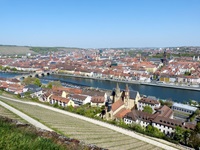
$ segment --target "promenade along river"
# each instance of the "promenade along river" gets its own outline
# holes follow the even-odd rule
[[[152,86],[136,84],[127,84],[129,85],[129,89],[132,90],[139,91],[140,93],[141,94],[149,96],[154,96],[161,99],[172,99],[173,101],[180,102],[189,101],[190,99],[199,101],[200,103],[200,91],[196,91],[180,89],[171,88]],[[88,79],[72,77],[57,75],[49,75],[51,76],[46,76],[41,78],[42,83],[43,82],[51,80],[59,80],[62,82],[64,82],[78,85],[87,86],[98,88],[106,89],[111,90],[116,87],[116,82],[101,80]],[[121,89],[125,89],[126,83],[119,83],[119,85]]]

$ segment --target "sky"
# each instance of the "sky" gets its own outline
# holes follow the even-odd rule
[[[0,44],[5,45],[38,46],[56,46],[88,48],[103,48],[126,47],[163,47],[186,46],[200,46],[200,0],[0,0]]]

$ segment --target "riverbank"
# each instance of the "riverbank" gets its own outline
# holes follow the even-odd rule
[[[112,79],[98,78],[92,77],[82,76],[74,75],[66,74],[62,74],[58,73],[57,75],[72,77],[79,78],[89,79],[98,80],[108,81],[121,83],[136,84],[142,85],[153,86],[161,87],[170,88],[181,89],[185,90],[189,90],[200,91],[200,88],[198,87],[194,87],[180,86],[161,83],[150,83],[146,82],[134,81],[128,81],[116,80]]]

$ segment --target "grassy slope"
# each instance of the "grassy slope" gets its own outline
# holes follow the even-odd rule
[[[51,139],[40,137],[36,134],[32,132],[30,128],[26,129],[22,128],[16,128],[16,125],[3,121],[5,120],[0,119],[0,149],[9,150],[19,150],[17,149],[24,150],[40,150],[44,149],[53,150],[64,150],[65,148],[60,145],[53,143]]]

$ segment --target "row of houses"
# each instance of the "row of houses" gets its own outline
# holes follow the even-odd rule
[[[48,102],[51,104],[59,103],[57,104],[64,107],[66,107],[70,105],[74,107],[75,106],[80,106],[86,104],[91,103],[92,106],[101,106],[105,105],[105,102],[107,97],[106,92],[94,90],[86,90],[78,89],[63,87],[54,87],[51,89],[45,90],[44,93],[40,99],[40,100]]]
[[[148,125],[152,125],[152,126],[157,128],[162,132],[167,135],[172,135],[174,132],[176,127],[178,126],[185,129],[194,130],[195,126],[196,125],[190,122],[185,122],[181,120],[174,119],[173,112],[173,110],[184,111],[182,112],[191,113],[189,114],[194,113],[194,111],[198,108],[193,108],[193,107],[181,104],[175,103],[174,104],[171,109],[167,106],[166,105],[162,106],[160,105],[159,101],[151,99],[145,98],[144,98],[138,101],[138,110],[134,109],[123,116],[123,119],[125,123],[130,125],[136,123],[134,124],[139,124],[144,128],[148,126]],[[145,112],[142,111],[146,105],[152,108],[153,110],[153,114],[152,114]]]

